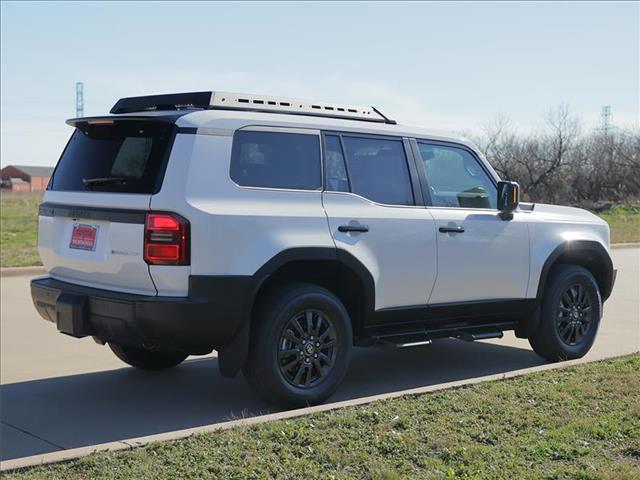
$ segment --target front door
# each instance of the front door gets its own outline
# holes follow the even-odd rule
[[[433,219],[427,209],[416,204],[413,191],[418,189],[418,184],[413,182],[409,167],[405,144],[401,139],[384,137],[326,134],[324,138],[324,158],[326,177],[323,204],[328,217],[330,230],[337,248],[346,251],[356,258],[369,270],[375,282],[375,311],[400,307],[424,306],[432,289],[436,275],[436,232]]]
[[[463,147],[448,144],[417,141],[421,160],[418,165],[424,168],[429,199],[429,210],[436,223],[438,273],[434,288],[429,300],[430,305],[470,302],[500,301],[525,298],[529,274],[529,237],[526,212],[516,211],[511,220],[502,220],[497,209],[497,196],[495,183],[472,152]]]

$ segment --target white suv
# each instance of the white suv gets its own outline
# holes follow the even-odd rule
[[[219,92],[201,92],[120,99],[107,116],[72,119],[66,123],[76,128],[56,167],[39,213],[39,252],[49,275],[31,282],[32,297],[38,312],[61,332],[76,337],[92,336],[130,366],[158,370],[176,366],[189,355],[217,351],[220,372],[227,377],[242,371],[253,388],[267,401],[293,407],[322,402],[334,392],[346,373],[353,345],[412,346],[445,337],[473,340],[500,337],[506,329],[528,339],[536,352],[551,361],[584,356],[593,343],[602,314],[602,302],[610,296],[615,277],[609,253],[608,224],[589,212],[573,208],[519,203],[517,183],[503,182],[471,142],[398,125],[374,108]]]

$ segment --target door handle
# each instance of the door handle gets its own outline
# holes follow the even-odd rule
[[[338,231],[343,232],[357,232],[364,233],[369,231],[369,227],[365,225],[342,225],[338,227]]]
[[[464,233],[465,229],[460,226],[456,226],[458,227],[439,227],[439,232],[444,233]]]

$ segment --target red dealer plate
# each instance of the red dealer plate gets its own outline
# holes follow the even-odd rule
[[[95,250],[98,226],[83,224],[74,224],[73,231],[69,248],[91,251]]]

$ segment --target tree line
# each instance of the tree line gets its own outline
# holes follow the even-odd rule
[[[640,201],[640,131],[610,128],[607,132],[601,129],[582,133],[579,123],[566,106],[560,106],[548,112],[543,130],[526,134],[518,133],[506,118],[500,117],[483,129],[483,133],[474,139],[502,178],[519,182],[523,201],[573,205],[599,210],[615,203],[630,203]]]

